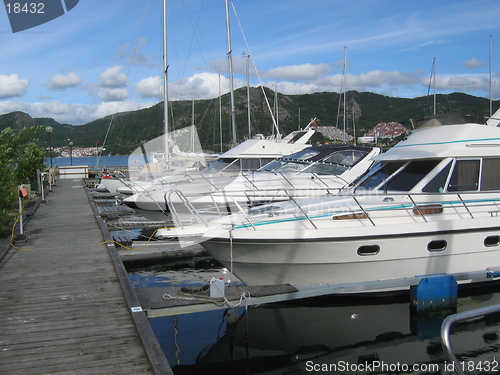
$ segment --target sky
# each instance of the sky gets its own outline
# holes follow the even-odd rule
[[[343,77],[346,90],[368,91],[389,96],[411,98],[433,94],[434,86],[429,87],[435,58],[436,93],[462,92],[481,97],[490,98],[490,40],[492,47],[491,59],[493,99],[500,99],[500,0],[350,0],[233,0],[230,4],[231,41],[235,88],[245,86],[247,65],[252,86],[264,85],[285,94],[302,94],[327,91],[341,93]],[[50,117],[61,123],[79,125],[115,113],[149,107],[162,101],[162,0],[81,0],[74,8],[63,16],[31,29],[13,33],[4,7],[0,8],[0,114],[22,110],[34,117]],[[214,98],[229,91],[225,0],[170,0],[168,4],[168,74],[169,100]]]

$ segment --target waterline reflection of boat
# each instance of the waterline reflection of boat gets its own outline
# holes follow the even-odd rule
[[[248,285],[280,284],[287,283],[294,285],[356,283],[373,281],[412,278],[418,275],[467,273],[500,267],[500,180],[498,172],[500,165],[500,127],[469,123],[417,129],[406,139],[387,152],[375,158],[379,162],[356,185],[339,195],[290,200],[257,207],[241,213],[230,215],[212,223],[206,228],[202,244],[214,257]]]
[[[175,373],[218,372],[237,374],[258,373],[307,373],[306,366],[325,365],[385,363],[387,365],[404,364],[410,367],[417,365],[420,371],[405,371],[405,373],[454,373],[443,368],[448,361],[441,347],[440,332],[441,323],[447,314],[419,315],[408,309],[408,298],[353,298],[323,297],[289,303],[269,304],[238,311],[230,309],[225,312],[188,315],[152,319],[151,323],[158,337],[165,342],[164,350]],[[498,316],[491,316],[457,325],[452,336],[453,345],[460,360],[491,361],[497,353],[500,330]],[[500,295],[492,288],[481,294],[468,294],[459,297],[457,308],[460,312],[500,302]],[[193,341],[201,344],[192,345]]]

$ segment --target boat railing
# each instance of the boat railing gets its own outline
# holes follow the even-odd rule
[[[464,375],[467,368],[468,362],[466,361],[459,361],[453,351],[450,340],[450,331],[454,324],[460,322],[496,313],[500,313],[500,304],[499,304],[459,313],[448,316],[443,322],[441,326],[441,337],[442,345],[446,355],[453,362],[455,374]]]
[[[185,228],[184,221],[181,217],[179,213],[176,205],[172,204],[172,196],[176,195],[182,203],[182,204],[188,211],[194,220],[203,225],[206,226],[208,225],[198,212],[198,211],[184,194],[180,190],[172,189],[167,191],[164,195],[164,199],[170,213],[173,221],[176,227]]]
[[[399,198],[395,199],[389,195],[382,196],[380,201],[371,199],[367,202],[362,202],[366,196],[353,194],[340,196],[346,199],[352,199],[352,205],[335,206],[329,198],[337,196],[325,188],[307,189],[286,189],[280,188],[243,191],[239,192],[233,191],[227,192],[221,191],[204,196],[209,197],[210,203],[205,198],[205,203],[201,210],[195,203],[195,198],[199,198],[203,195],[191,195],[174,189],[165,194],[165,198],[173,218],[177,218],[178,222],[182,222],[178,204],[183,207],[182,212],[192,216],[198,225],[209,226],[205,216],[209,214],[214,218],[237,214],[241,214],[251,227],[257,230],[253,217],[255,213],[266,213],[269,217],[287,214],[295,215],[296,219],[304,219],[315,229],[319,228],[318,220],[330,215],[333,220],[367,220],[372,226],[376,226],[389,215],[400,218],[403,211],[417,221],[428,222],[432,220],[440,219],[441,214],[452,213],[474,219],[479,215],[497,216],[500,211],[500,195],[492,200],[485,201],[470,194],[465,199],[462,193],[446,194],[446,199],[438,199],[443,195],[437,194],[434,200],[432,194],[394,194]],[[291,202],[285,210],[282,206],[273,206],[271,204],[284,201]],[[173,194],[178,197],[175,204],[171,202]],[[317,204],[311,204],[315,198],[319,198]],[[266,207],[261,211],[257,211],[260,206]],[[301,198],[314,198],[305,200]],[[258,220],[263,220],[261,215]]]

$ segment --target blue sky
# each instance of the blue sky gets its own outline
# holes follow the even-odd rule
[[[433,59],[436,58],[436,93],[462,92],[489,98],[489,44],[491,35],[493,43],[493,99],[500,99],[500,0],[441,0],[437,1],[365,0],[342,1],[338,0],[233,0],[231,7],[232,46],[236,88],[245,85],[246,54],[250,53],[251,85],[263,84],[286,94],[300,94],[325,91],[340,92],[341,86],[345,45],[347,49],[346,89],[367,91],[398,97],[419,97],[427,94]],[[161,0],[80,0],[77,6],[65,15],[38,27],[13,34],[10,28],[5,8],[0,8],[0,48],[2,52],[0,67],[0,114],[21,110],[35,117],[51,117],[60,122],[78,125],[117,112],[149,107],[161,101],[162,59]],[[171,99],[211,98],[219,96],[219,79],[223,93],[228,91],[224,0],[170,0],[168,5],[169,17],[169,90]]]

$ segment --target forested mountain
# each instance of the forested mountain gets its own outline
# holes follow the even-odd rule
[[[136,111],[116,114],[77,126],[61,124],[50,118],[33,118],[22,112],[15,112],[0,116],[0,130],[9,127],[18,130],[24,126],[41,125],[45,127],[49,125],[54,129],[51,135],[52,146],[66,146],[71,139],[75,147],[105,146],[107,154],[129,154],[142,143],[163,134],[163,102],[152,107]],[[368,92],[349,91],[346,96],[347,132],[352,134],[353,121],[356,128],[356,135],[362,135],[381,122],[398,122],[411,129],[410,118],[422,118],[433,112],[433,98],[423,97],[411,99],[390,97]],[[285,134],[304,126],[315,116],[319,125],[343,126],[343,95],[331,92],[318,93],[298,95],[277,94],[278,122],[280,131]],[[202,147],[206,150],[219,150],[220,129],[219,124],[219,98],[195,101],[195,121]],[[453,113],[483,117],[489,113],[489,100],[461,93],[454,93],[445,95],[437,95],[437,113]],[[261,133],[265,135],[272,133],[272,118],[261,88],[251,88],[250,93],[252,134]],[[248,135],[247,101],[247,89],[243,88],[235,91],[235,107],[238,141],[243,140]],[[192,124],[192,101],[172,101],[171,106],[171,128],[179,129]],[[222,96],[222,128],[224,149],[228,148],[231,141],[229,94]],[[272,90],[265,88],[270,110],[275,111],[275,94]],[[42,131],[38,137],[42,146],[47,144],[47,135]],[[494,109],[498,108],[499,102],[495,102]]]

